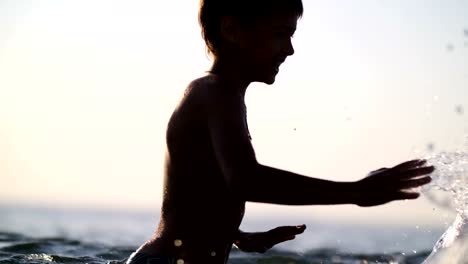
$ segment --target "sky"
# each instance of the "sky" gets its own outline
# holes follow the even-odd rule
[[[160,1],[152,0],[126,1],[104,0],[62,1],[2,0],[0,4],[0,178],[1,182],[0,203],[76,207],[107,207],[160,210],[165,131],[168,119],[187,84],[208,70],[211,62],[206,52],[197,21],[198,0]],[[377,168],[394,166],[400,162],[462,147],[468,132],[468,0],[365,0],[355,1],[333,0],[304,0],[305,11],[293,40],[295,54],[284,62],[274,85],[255,83],[248,88],[246,100],[249,126],[259,163],[315,177],[339,181],[357,181]],[[390,222],[440,224],[448,211],[438,208],[422,196],[418,201],[396,202],[373,208],[360,208],[351,205],[290,207],[273,205],[248,204],[247,214],[302,217],[385,223]]]

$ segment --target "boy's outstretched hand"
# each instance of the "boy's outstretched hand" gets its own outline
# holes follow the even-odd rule
[[[392,168],[383,168],[372,172],[365,178],[357,182],[359,194],[356,204],[362,207],[379,205],[396,200],[415,199],[419,197],[419,193],[410,191],[409,189],[419,187],[430,182],[431,178],[427,175],[433,172],[435,168],[432,166],[424,166],[427,160],[421,159],[413,160],[402,163]]]
[[[240,233],[238,238],[234,244],[241,250],[247,252],[253,252],[264,253],[275,245],[282,242],[294,239],[297,234],[303,233],[306,227],[304,224],[299,226],[285,226],[277,227],[268,231],[264,232],[256,232],[252,233],[242,232]]]

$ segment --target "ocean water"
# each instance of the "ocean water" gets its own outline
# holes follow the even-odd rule
[[[447,228],[422,228],[411,226],[363,225],[335,222],[322,222],[303,219],[290,219],[307,225],[307,231],[294,240],[279,245],[264,254],[246,253],[234,249],[229,260],[229,264],[259,264],[332,263],[355,264],[373,263],[404,264],[468,264],[468,139],[464,149],[453,152],[443,152],[428,157],[428,163],[436,166],[436,170],[432,175],[433,181],[420,190],[425,196],[440,206],[455,209],[457,215],[453,223]],[[159,219],[158,213],[153,212],[94,209],[65,209],[1,205],[0,210],[0,263],[87,263],[91,264],[112,263],[123,263],[128,256],[151,235]],[[250,218],[245,220],[242,226],[244,230],[257,230],[262,231],[283,224],[280,219],[262,218],[254,219]]]
[[[150,212],[134,212],[111,210],[32,208],[17,206],[1,206],[0,211],[0,263],[121,263],[144,241],[149,238],[158,220],[158,214]],[[444,229],[432,230],[424,230],[409,226],[401,227],[354,225],[343,223],[326,223],[297,220],[307,224],[307,231],[294,240],[273,248],[265,254],[247,253],[240,252],[234,249],[229,260],[230,264],[277,263],[293,264],[298,263],[342,263],[346,264],[369,263],[422,263],[430,254],[434,244],[444,231]],[[281,220],[249,219],[245,225],[246,230],[261,230],[283,224]]]

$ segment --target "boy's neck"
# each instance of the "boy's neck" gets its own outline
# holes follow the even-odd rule
[[[241,94],[244,99],[246,90],[251,82],[245,71],[244,72],[245,67],[243,67],[239,60],[227,58],[215,58],[214,62],[209,72],[218,76],[222,80],[228,82],[231,87],[238,90]]]

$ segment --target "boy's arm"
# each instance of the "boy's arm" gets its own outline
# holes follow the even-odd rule
[[[368,177],[356,182],[336,182],[311,178],[267,166],[259,165],[257,172],[264,180],[264,187],[260,188],[258,192],[253,192],[249,197],[250,201],[294,205],[317,204],[327,205],[330,204],[356,204],[360,206],[373,206],[383,204],[395,200],[416,199],[420,194],[411,192],[407,190],[429,183],[431,180],[430,176],[420,177],[430,173],[435,169],[431,166],[427,167],[422,167],[426,160],[412,160],[398,165],[390,169],[383,169],[370,174]],[[292,181],[296,189],[291,190],[292,194],[288,191],[286,197],[270,192],[262,192],[263,188],[270,190],[269,186],[275,186],[278,192],[283,193],[284,188],[291,188],[291,185],[286,184],[282,184],[284,177],[288,177],[286,181]],[[301,195],[307,195],[309,192],[308,198],[301,199]],[[296,190],[297,194],[293,194]]]
[[[292,205],[335,204],[356,204],[366,206],[382,204],[393,200],[408,199],[414,199],[418,197],[417,193],[402,192],[403,189],[416,187],[428,183],[431,178],[425,177],[418,180],[412,178],[429,173],[434,169],[430,167],[418,168],[423,164],[419,161],[412,161],[399,165],[401,170],[389,169],[373,175],[369,178],[356,182],[338,182],[313,178],[259,164],[256,159],[254,150],[248,135],[244,109],[242,100],[227,96],[218,96],[208,102],[206,109],[207,122],[214,152],[227,183],[234,195],[245,201]]]

